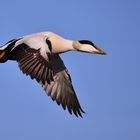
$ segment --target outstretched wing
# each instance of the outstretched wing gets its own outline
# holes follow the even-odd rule
[[[52,65],[53,73],[54,73],[53,78],[54,80],[49,84],[46,82],[44,85],[41,81],[40,83],[48,95],[49,96],[51,96],[52,100],[55,100],[59,106],[61,104],[64,110],[67,108],[71,115],[72,113],[72,112],[77,116],[81,116],[82,118],[82,113],[84,113],[84,112],[81,107],[79,103],[78,99],[76,95],[73,87],[72,84],[71,78],[62,60],[59,56],[60,55],[53,55],[50,61],[51,65]]]
[[[72,113],[72,112],[77,116],[81,116],[82,118],[82,113],[84,113],[80,105],[77,97],[73,88],[70,76],[63,62],[59,56],[60,55],[54,54],[56,55],[51,54],[47,54],[48,58],[47,60],[43,58],[40,54],[40,50],[36,50],[31,48],[25,44],[23,43],[15,48],[11,53],[11,58],[16,60],[17,61],[22,72],[26,74],[27,75],[31,75],[29,76],[33,79],[36,79],[41,85],[49,96],[51,96],[52,100],[55,100],[59,106],[61,104],[65,111],[66,107],[70,113],[71,115]]]

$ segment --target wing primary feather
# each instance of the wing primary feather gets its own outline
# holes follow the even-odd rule
[[[31,54],[27,54],[25,55],[24,56],[21,60],[18,61],[21,63],[22,63],[27,60],[31,60],[29,59],[33,57]]]
[[[24,72],[23,73],[29,74],[25,72],[37,61],[34,59],[32,59],[28,61],[23,64],[20,65],[20,69]]]
[[[36,70],[37,72],[36,68],[39,63],[37,60],[34,64],[33,66],[32,64],[33,70],[30,75],[31,76],[31,80],[32,79],[36,78]]]
[[[50,74],[49,76],[50,71],[47,67],[46,72],[46,77],[45,78],[48,84],[50,84],[50,79],[49,78]]]
[[[31,69],[35,69],[35,66],[34,65],[39,62],[35,61],[37,60],[33,60],[32,63],[28,64],[23,70],[25,74],[26,72],[26,75],[32,74],[31,73],[30,69],[33,68]],[[33,71],[32,70],[32,72],[33,72]]]
[[[53,86],[47,86],[46,89],[49,97],[51,95],[52,87]]]
[[[72,103],[71,96],[69,96],[67,104],[67,108],[70,114],[72,114]]]
[[[74,113],[77,118],[78,116],[77,112],[75,108],[73,108],[73,113]]]
[[[42,65],[42,61],[43,62],[41,58],[40,61],[38,65],[36,67],[34,72],[35,72],[37,82],[40,82],[41,78],[40,80],[39,75],[40,77],[39,73],[41,69]]]
[[[41,83],[45,83],[46,82],[42,80],[43,72],[44,70],[44,66],[43,61],[40,67],[40,69],[38,73],[38,79],[39,79],[43,82]]]
[[[47,74],[47,69],[44,64],[44,68],[42,77],[42,81],[44,85],[45,85]]]
[[[53,101],[56,99],[57,91],[57,83],[55,81],[54,84],[52,88],[51,97]]]
[[[29,70],[28,72],[29,68],[34,67],[34,72],[36,70],[34,65],[37,63],[38,65],[38,62],[39,64],[38,59],[33,59],[35,58],[32,59],[28,61],[26,61],[28,62],[23,65],[26,67],[22,67],[23,71],[27,74],[29,74]]]
[[[79,116],[83,118],[83,117],[79,109],[77,109],[77,111],[79,115]]]
[[[30,65],[26,71],[29,75],[30,73],[30,76],[33,80],[32,74],[35,68],[38,63],[38,62],[35,58],[33,62],[32,60],[32,64],[31,62]]]
[[[40,62],[36,68],[36,78],[37,82],[40,82],[41,79],[39,78],[40,74],[39,76],[40,69],[42,65]]]
[[[32,56],[31,59],[28,59],[24,61],[21,63],[19,63],[21,68],[23,68],[23,70],[25,66],[26,67],[29,63],[33,61],[34,59]]]

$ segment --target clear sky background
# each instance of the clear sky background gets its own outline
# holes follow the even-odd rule
[[[82,107],[86,113],[83,119],[70,115],[60,107],[47,96],[39,84],[22,74],[19,69],[16,62],[12,62],[10,61],[4,64],[0,64],[0,140],[44,140],[48,139],[55,140],[112,140],[140,140],[140,14],[140,0],[68,0],[25,0],[21,1],[17,0],[0,0],[0,43],[1,45],[5,43],[9,40],[17,37],[35,32],[46,31],[52,31],[69,39],[90,39],[109,54],[107,56],[93,55],[76,52],[69,52],[61,55],[73,79],[73,84]]]

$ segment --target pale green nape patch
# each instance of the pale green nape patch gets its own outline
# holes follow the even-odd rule
[[[74,49],[79,50],[81,49],[82,46],[83,45],[78,42],[80,41],[73,41],[73,45],[72,43]]]

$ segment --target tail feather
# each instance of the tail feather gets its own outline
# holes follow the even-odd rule
[[[7,58],[5,48],[4,50],[0,49],[0,63],[3,63],[7,61]]]
[[[21,39],[22,38],[17,38],[19,39],[15,39],[11,40],[4,45],[0,48],[0,63],[4,63],[5,62],[9,59],[10,59],[10,54],[11,50],[14,46],[17,41]]]

